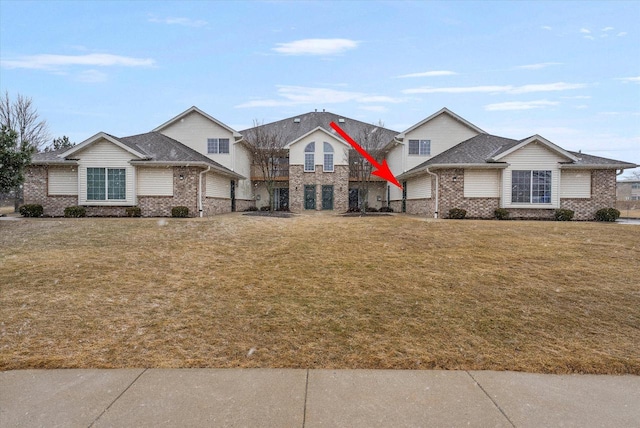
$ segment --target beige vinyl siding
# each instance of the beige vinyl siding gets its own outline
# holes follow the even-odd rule
[[[503,171],[502,206],[508,208],[537,208],[546,209],[559,207],[559,181],[560,176],[559,163],[568,160],[552,151],[540,143],[532,142],[503,158],[500,160],[510,165]],[[552,176],[551,189],[551,203],[547,204],[539,203],[511,203],[512,193],[511,189],[512,183],[512,170],[551,171]]]
[[[499,185],[499,170],[464,170],[464,197],[468,198],[479,197],[499,197],[500,192]]]
[[[206,196],[209,197],[226,198],[230,198],[230,178],[216,174],[208,173],[206,175]]]
[[[407,181],[407,199],[416,199],[431,198],[431,176],[427,175],[412,179]]]
[[[133,154],[108,141],[103,139],[74,154],[78,159],[79,201],[79,205],[135,205],[135,168],[129,164],[129,161],[137,158]],[[126,200],[87,201],[87,168],[124,168],[126,173],[125,177],[126,181]]]
[[[160,168],[137,168],[137,189],[138,195],[145,196],[173,196],[173,168],[158,167]]]
[[[49,167],[48,176],[48,195],[78,195],[78,172],[76,167]]]
[[[386,158],[389,167],[391,171],[396,177],[403,172],[402,164],[403,150],[405,146],[400,144],[391,149]],[[402,200],[402,190],[393,184],[390,189],[390,200]]]
[[[235,192],[236,199],[252,199],[253,197],[251,182],[249,178],[251,174],[251,155],[247,147],[241,143],[237,143],[232,145],[235,152],[235,167],[234,171],[248,179],[242,179],[237,181]]]
[[[160,131],[163,134],[178,141],[230,169],[234,171],[234,163],[232,154],[234,143],[233,133],[195,111],[193,111],[178,121],[173,123]],[[210,138],[228,138],[230,143],[230,154],[208,154],[207,141]]]
[[[591,198],[591,171],[561,171],[560,198]]]
[[[404,146],[404,159],[403,172],[411,169],[431,158],[468,139],[478,135],[478,133],[445,113],[443,113],[417,128],[406,134],[403,140]],[[430,156],[409,155],[409,140],[430,140]]]

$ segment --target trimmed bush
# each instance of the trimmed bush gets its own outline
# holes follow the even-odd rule
[[[141,208],[136,206],[132,206],[134,207],[127,207],[125,210],[126,216],[129,217],[141,217]]]
[[[86,210],[84,207],[80,206],[70,206],[65,208],[64,213],[64,217],[69,218],[75,218],[86,217]]]
[[[268,205],[266,206],[262,206],[260,209],[260,211],[270,211],[270,206]]]
[[[569,209],[556,209],[554,213],[554,219],[557,221],[570,221],[573,219],[574,215],[574,211]]]
[[[598,210],[595,214],[595,221],[611,222],[615,222],[620,216],[620,211],[614,208],[603,208]]]
[[[247,212],[258,211],[258,208],[255,206],[250,206],[243,211]]]
[[[371,207],[367,206],[365,212],[379,212],[379,210],[377,208],[373,207]]]
[[[26,204],[19,207],[19,213],[24,217],[41,217],[43,214],[43,209],[42,205],[36,204]]]
[[[501,220],[508,220],[510,215],[508,210],[504,208],[498,208],[494,211],[494,215],[496,219]]]
[[[393,208],[386,206],[384,206],[379,209],[379,212],[390,212],[390,213],[394,212]]]
[[[450,209],[448,214],[448,218],[453,219],[463,219],[466,217],[467,211],[463,209],[455,208],[451,208],[453,209]]]
[[[189,211],[188,207],[184,206],[177,206],[172,208],[171,213],[172,217],[177,218],[187,218],[189,215]]]

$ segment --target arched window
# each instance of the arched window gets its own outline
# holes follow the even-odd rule
[[[334,170],[334,150],[330,143],[324,142],[323,146],[324,152],[324,161],[323,166],[324,164],[323,171],[326,172],[333,172]]]
[[[304,162],[304,172],[315,172],[315,142],[311,142],[305,147],[304,154],[305,155]]]

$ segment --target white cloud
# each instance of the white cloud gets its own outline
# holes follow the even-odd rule
[[[333,55],[340,54],[348,50],[357,48],[360,42],[348,39],[306,39],[285,43],[277,43],[278,47],[271,49],[279,53],[287,55]]]
[[[591,40],[595,40],[595,37],[591,36],[592,35],[587,35],[583,37],[586,39]]]
[[[283,85],[277,86],[277,93],[280,99],[270,99],[252,100],[234,107],[239,108],[264,107],[291,106],[305,104],[332,104],[350,102],[355,102],[364,104],[395,103],[400,103],[405,101],[404,99],[363,93],[359,92],[343,91],[333,89],[295,86]]]
[[[590,34],[591,32],[591,31],[585,28],[581,28],[580,31],[580,33],[586,34]]]
[[[170,17],[164,18],[150,17],[149,22],[159,23],[171,25],[179,25],[191,27],[201,27],[206,26],[209,22],[202,20],[194,20],[189,18],[183,17]]]
[[[20,68],[50,70],[57,70],[69,66],[97,66],[101,67],[112,66],[137,67],[152,67],[155,63],[154,59],[128,57],[109,54],[65,55],[43,54],[30,56],[22,56],[15,59],[8,60],[4,59],[0,60],[0,65],[6,68]]]
[[[442,76],[457,75],[458,73],[452,71],[442,70],[438,70],[436,71],[432,71],[413,73],[396,76],[398,78],[404,78],[425,77],[433,77]]]
[[[629,33],[625,32],[620,32],[616,35],[619,37],[625,36]]]
[[[607,27],[606,27],[601,30],[601,31],[606,32],[614,30],[614,27],[609,27],[611,26]]]
[[[548,31],[551,31],[552,29],[552,27],[548,26],[543,26],[540,28]]]
[[[485,105],[484,109],[488,111],[501,111],[524,110],[535,109],[553,106],[560,104],[556,102],[545,100],[538,100],[536,101],[518,101],[498,103]]]
[[[555,82],[557,83],[543,84],[533,84],[516,87],[509,91],[509,93],[516,94],[528,93],[535,92],[542,92],[559,91],[579,89],[586,87],[588,85],[582,84],[573,84],[561,82]]]
[[[408,94],[435,93],[492,93],[507,92],[513,88],[511,85],[503,86],[492,86],[488,85],[486,86],[460,87],[444,87],[440,88],[430,87],[426,87],[414,88],[402,90],[403,93]]]
[[[619,80],[625,83],[639,83],[640,85],[640,76],[637,76],[635,77],[619,78],[615,80]]]
[[[388,108],[384,106],[360,106],[359,109],[368,111],[379,112],[384,112],[388,111]]]
[[[586,96],[583,95],[579,96],[568,96],[560,97],[563,99],[589,99],[593,98],[590,96]]]
[[[519,94],[537,92],[562,91],[583,88],[588,85],[582,84],[572,84],[560,82],[545,84],[533,84],[520,86],[504,85],[501,86],[493,85],[466,87],[443,87],[439,88],[431,87],[425,87],[406,89],[401,92],[408,94],[433,93],[451,93],[455,94],[466,93],[500,93]]]
[[[514,67],[517,69],[536,70],[544,68],[555,65],[560,65],[563,63],[551,62],[544,62],[546,63],[541,63],[533,64],[518,66]]]

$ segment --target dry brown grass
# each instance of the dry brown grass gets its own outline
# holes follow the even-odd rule
[[[640,373],[640,226],[569,222],[426,221],[410,217],[345,218],[328,216],[300,216],[290,219],[248,217],[234,214],[203,219],[46,219],[0,222],[0,369],[76,367],[233,367],[482,369],[558,373]]]

